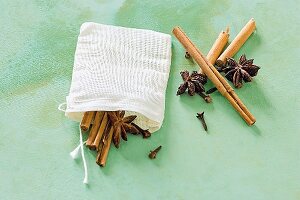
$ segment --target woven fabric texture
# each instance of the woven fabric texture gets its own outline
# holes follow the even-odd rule
[[[170,35],[148,30],[120,27],[87,22],[82,24],[75,54],[74,64],[71,87],[69,94],[66,99],[67,101],[66,116],[76,121],[80,121],[84,111],[98,111],[103,110],[107,111],[124,110],[128,111],[127,114],[137,114],[138,116],[136,123],[145,128],[149,128],[151,132],[158,130],[161,126],[164,118],[165,102],[165,93],[169,74],[171,59],[171,39]]]

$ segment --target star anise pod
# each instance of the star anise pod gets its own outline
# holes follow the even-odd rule
[[[187,90],[189,95],[192,96],[196,93],[200,93],[205,92],[205,89],[203,85],[207,83],[207,77],[202,74],[198,73],[196,72],[198,71],[193,71],[191,74],[191,76],[187,70],[180,72],[182,78],[184,82],[178,87],[177,95],[181,95],[182,94]]]
[[[108,112],[109,119],[111,120],[113,128],[114,128],[113,139],[114,146],[115,145],[118,149],[120,142],[120,141],[121,136],[123,140],[127,141],[127,132],[132,133],[139,133],[139,131],[130,123],[137,117],[136,115],[132,115],[124,117],[125,113],[125,111],[117,111],[113,112]]]
[[[225,77],[229,80],[233,82],[233,85],[237,88],[241,88],[243,84],[243,80],[246,82],[250,82],[252,81],[252,77],[256,76],[260,67],[257,66],[253,64],[253,59],[248,59],[247,61],[245,54],[244,54],[240,57],[239,62],[237,62],[232,58],[227,59],[226,64],[223,70],[225,73]]]

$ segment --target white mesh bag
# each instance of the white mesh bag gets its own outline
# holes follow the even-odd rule
[[[113,26],[88,22],[81,25],[75,56],[71,87],[69,94],[66,98],[67,103],[66,116],[76,121],[81,121],[83,112],[88,111],[106,111],[125,110],[129,114],[135,114],[138,116],[135,122],[143,128],[148,128],[152,132],[158,130],[161,126],[164,118],[165,100],[165,93],[169,74],[171,58],[171,39],[170,35],[148,30],[128,28]]]

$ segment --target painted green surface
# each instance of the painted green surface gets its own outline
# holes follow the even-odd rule
[[[118,1],[91,0],[85,1],[64,1],[52,0],[32,1],[0,0],[0,144],[0,199],[141,199],[208,199],[295,200],[300,199],[300,168],[299,81],[300,72],[299,1],[240,1],[236,0],[192,1],[140,1],[136,0]],[[198,96],[192,97],[185,96],[177,97],[175,93],[180,82],[179,72],[184,69],[196,70],[197,66],[184,58],[184,50],[177,41],[173,39],[173,55],[169,82],[167,91],[166,112],[163,128],[156,133],[148,140],[144,140],[140,137],[130,136],[128,142],[122,144],[119,150],[111,149],[106,168],[100,169],[95,163],[95,153],[86,151],[90,177],[90,186],[82,185],[83,172],[82,161],[72,161],[68,153],[79,143],[78,124],[67,119],[57,109],[58,104],[64,101],[70,86],[74,52],[80,25],[86,21],[156,30],[170,34],[173,26],[180,25],[204,53],[208,51],[220,31],[229,25],[231,29],[231,40],[241,28],[253,16],[257,22],[257,31],[240,51],[237,56],[245,53],[262,68],[252,84],[247,84],[236,92],[257,118],[256,126],[248,127],[222,96],[217,93],[212,94],[213,104],[205,104]],[[200,111],[205,111],[209,132],[205,133],[194,114]],[[159,145],[164,146],[155,161],[147,158],[148,151]]]

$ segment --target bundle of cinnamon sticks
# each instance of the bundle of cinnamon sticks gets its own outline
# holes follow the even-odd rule
[[[253,116],[234,91],[233,89],[221,74],[217,70],[213,65],[216,63],[217,65],[221,66],[225,64],[226,59],[234,56],[250,36],[254,31],[256,27],[254,19],[250,19],[250,20],[243,28],[240,32],[222,54],[222,51],[227,43],[229,38],[229,28],[226,29],[226,31],[222,31],[217,39],[206,57],[203,54],[187,36],[180,27],[176,27],[173,29],[173,33],[186,50],[189,55],[193,58],[200,67],[200,73],[204,73],[212,82],[218,90],[230,103],[234,108],[246,122],[249,125],[253,125],[256,121],[255,117]]]
[[[101,111],[87,111],[89,112],[85,112],[80,125],[82,131],[86,132],[90,129],[88,138],[86,142],[86,146],[90,148],[91,150],[95,150],[98,152],[97,156],[96,163],[101,166],[105,166],[112,139],[113,129],[111,125],[111,123],[108,118],[107,112]]]

